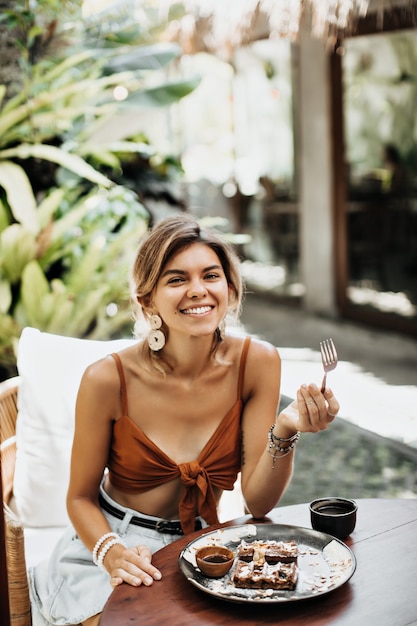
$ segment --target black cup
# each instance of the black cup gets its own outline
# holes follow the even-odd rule
[[[317,499],[310,503],[310,516],[312,528],[318,531],[327,533],[340,539],[345,539],[352,533],[356,525],[357,509],[357,505],[354,500],[337,497],[325,497]]]

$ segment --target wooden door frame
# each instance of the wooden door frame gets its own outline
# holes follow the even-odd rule
[[[390,313],[384,313],[376,310],[355,305],[348,299],[347,294],[349,278],[348,249],[348,238],[346,214],[347,196],[344,125],[342,58],[337,47],[329,56],[330,96],[330,108],[332,120],[333,193],[334,219],[334,244],[336,300],[338,310],[342,317],[348,318],[365,324],[385,328],[417,337],[417,320],[403,317]],[[370,35],[408,29],[417,29],[417,2],[411,2],[407,8],[403,7],[384,11],[382,26],[378,14],[369,14],[358,22],[354,32],[350,36]]]

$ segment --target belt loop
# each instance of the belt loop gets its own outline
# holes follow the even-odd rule
[[[120,524],[119,529],[119,533],[122,537],[126,534],[127,530],[133,516],[133,515],[130,511],[126,511],[123,519]]]

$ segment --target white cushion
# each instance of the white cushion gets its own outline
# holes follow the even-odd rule
[[[28,569],[37,565],[41,562],[49,559],[58,541],[65,531],[64,527],[60,526],[58,527],[28,528],[24,528],[24,548],[26,564],[26,568]]]
[[[88,365],[112,352],[116,352],[134,343],[133,339],[106,341],[97,341],[71,338],[45,333],[33,328],[24,328],[19,342],[17,365],[21,379],[18,396],[17,447],[14,486],[15,504],[19,518],[24,526],[39,527],[64,526],[69,522],[66,507],[66,496],[69,479],[69,471],[74,425],[75,402],[82,374]]]

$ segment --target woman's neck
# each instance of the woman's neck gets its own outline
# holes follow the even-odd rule
[[[171,369],[170,374],[182,378],[195,379],[205,372],[213,362],[212,357],[212,353],[214,340],[214,336],[200,337],[170,337],[164,349],[164,357],[169,364]]]

